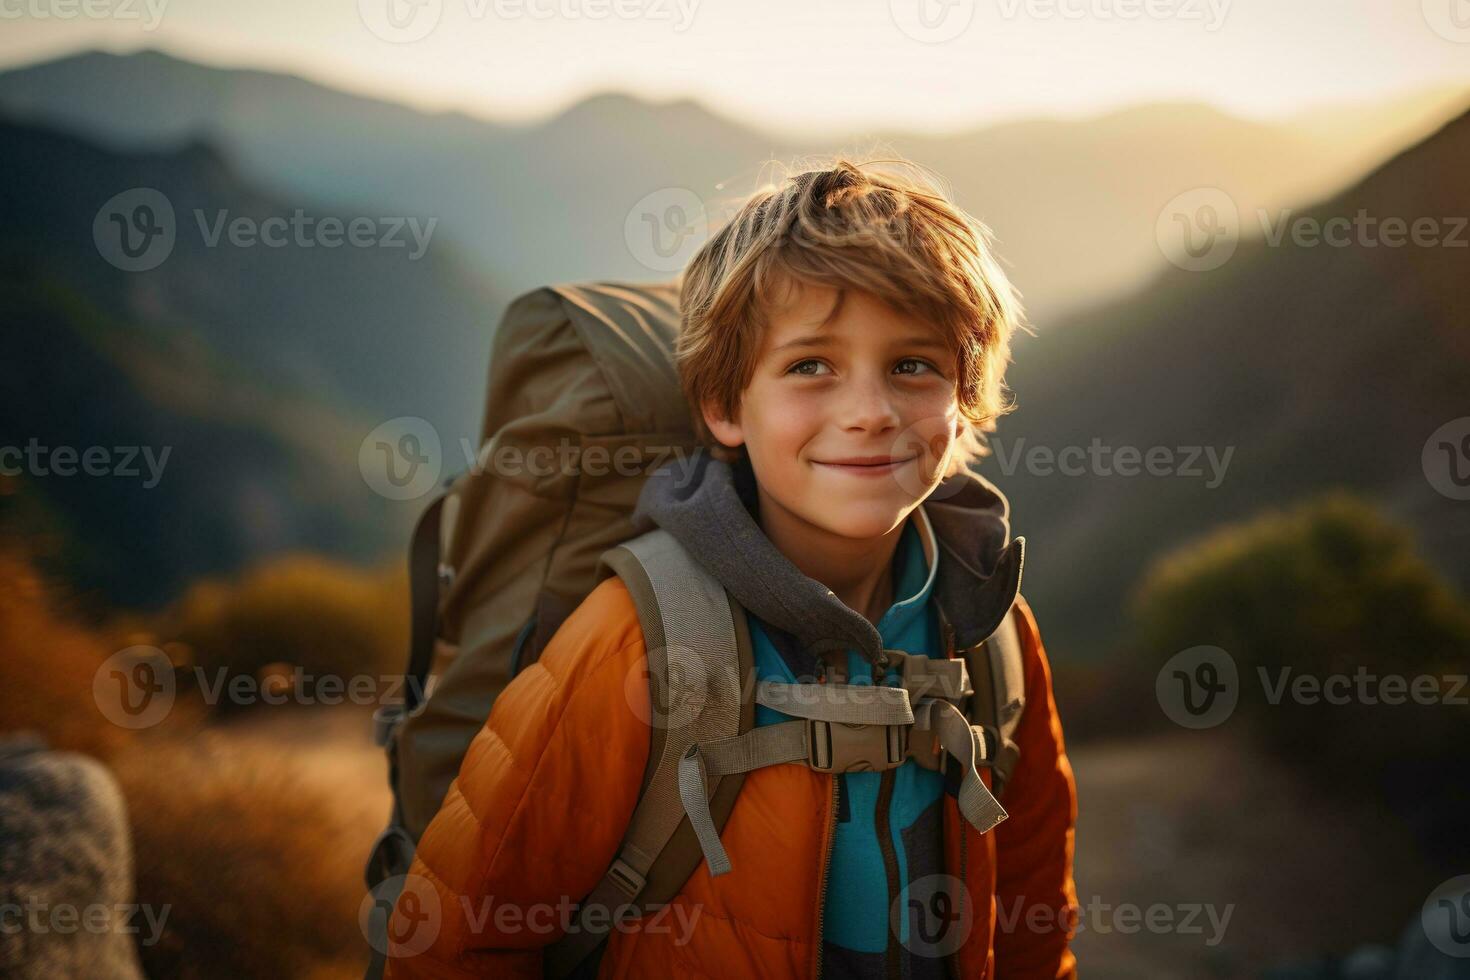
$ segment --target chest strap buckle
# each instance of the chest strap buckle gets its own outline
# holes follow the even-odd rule
[[[823,773],[876,772],[896,768],[907,758],[909,725],[849,724],[812,719],[808,721],[808,766]]]

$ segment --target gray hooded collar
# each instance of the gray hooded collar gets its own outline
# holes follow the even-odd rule
[[[708,572],[718,579],[747,611],[798,638],[807,650],[856,649],[871,662],[879,660],[883,646],[876,626],[844,604],[825,586],[801,572],[770,541],[751,514],[758,509],[753,475],[746,461],[731,466],[700,449],[692,459],[662,466],[647,479],[632,518],[639,533],[659,526],[673,535]],[[957,649],[969,648],[989,637],[1002,622],[1019,592],[1025,538],[1009,539],[1008,502],[1000,491],[983,478],[964,470],[942,482],[924,503],[939,547],[939,567],[933,595],[942,613],[954,630]]]

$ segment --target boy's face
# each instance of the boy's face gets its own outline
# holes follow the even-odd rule
[[[706,407],[705,420],[714,436],[726,446],[745,445],[760,489],[763,511],[774,504],[790,517],[845,538],[871,539],[894,530],[945,476],[960,429],[954,362],[936,326],[889,308],[870,293],[850,289],[829,321],[838,293],[830,287],[802,285],[770,319],[752,377],[734,420],[721,419]]]

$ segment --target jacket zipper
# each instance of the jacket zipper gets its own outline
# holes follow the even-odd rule
[[[961,818],[958,822],[961,837],[960,846],[960,859],[959,878],[961,885],[961,893],[958,897],[960,904],[960,921],[964,919],[964,903],[968,901],[968,888],[966,883],[968,859],[968,827]],[[950,958],[952,971],[955,978],[959,980],[961,973],[961,958],[964,942],[954,952]]]
[[[968,888],[966,883],[968,863],[968,827],[961,817],[956,823],[960,837],[960,855],[959,878],[961,885],[961,893],[958,897],[961,907],[961,918],[963,918],[963,903],[968,901]],[[953,627],[941,609],[939,614],[943,628],[946,657],[952,660],[955,656],[955,635]],[[961,978],[961,963],[963,944],[948,957],[950,975],[957,980]]]
[[[894,789],[896,769],[888,769],[882,773],[875,817],[875,826],[884,865],[888,894],[888,909],[892,909],[899,896],[900,883],[897,857],[892,839],[890,810]],[[901,943],[890,927],[888,940],[885,945],[885,958],[887,974],[891,980],[902,980]]]
[[[824,935],[825,901],[829,876],[831,851],[835,837],[838,809],[838,780],[834,774],[829,777],[831,787],[829,798],[829,817],[827,838],[822,859],[822,871],[819,889],[816,933],[814,945],[815,951],[815,962],[814,975],[818,980],[822,977],[824,965]]]

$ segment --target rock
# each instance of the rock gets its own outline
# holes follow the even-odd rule
[[[106,980],[139,980],[142,976],[136,942],[151,937],[155,942],[167,909],[144,910],[133,904],[132,854],[126,806],[114,777],[102,763],[77,753],[50,751],[34,736],[0,737],[0,976],[19,980],[71,978]]]

